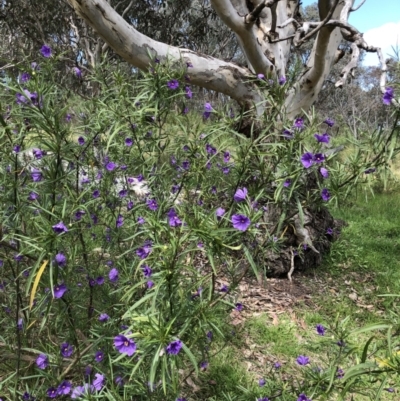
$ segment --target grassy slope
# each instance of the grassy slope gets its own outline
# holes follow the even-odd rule
[[[279,315],[279,322],[272,322],[269,315],[262,313],[257,317],[247,320],[241,331],[237,333],[234,343],[226,347],[199,380],[200,390],[193,393],[193,400],[254,400],[258,397],[270,395],[267,389],[260,389],[257,384],[258,378],[263,377],[273,384],[273,375],[277,374],[272,367],[274,361],[282,361],[284,368],[279,374],[292,373],[298,368],[294,362],[297,355],[308,355],[316,362],[321,359],[320,352],[323,346],[315,332],[315,326],[318,322],[328,326],[337,318],[342,319],[350,315],[349,324],[351,329],[384,320],[393,323],[400,321],[396,313],[397,298],[380,298],[376,295],[387,293],[400,294],[400,191],[369,196],[368,203],[363,199],[358,199],[346,207],[333,210],[335,216],[346,221],[348,225],[343,230],[341,237],[333,246],[331,254],[327,256],[323,266],[306,277],[297,277],[297,279],[315,288],[311,305],[298,305],[295,313]],[[395,400],[400,395],[383,392],[381,400]],[[360,338],[360,346],[368,339],[367,334]],[[250,389],[246,394],[240,386]],[[391,381],[390,385],[400,384],[400,379],[398,383]]]

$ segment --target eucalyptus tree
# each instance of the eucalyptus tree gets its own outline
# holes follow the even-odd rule
[[[317,98],[325,80],[329,75],[334,65],[343,55],[343,50],[339,48],[343,39],[350,44],[351,56],[335,83],[335,87],[342,87],[357,65],[361,49],[377,53],[381,67],[380,89],[384,93],[386,82],[386,64],[380,48],[368,45],[359,31],[348,23],[350,13],[355,12],[366,1],[361,1],[357,6],[355,0],[318,0],[318,21],[303,20],[300,12],[301,0],[211,0],[211,5],[222,22],[233,33],[246,60],[246,67],[220,58],[198,52],[194,47],[188,48],[177,46],[177,39],[162,35],[165,42],[153,39],[135,27],[135,16],[131,14],[131,23],[115,10],[107,0],[68,0],[76,13],[84,19],[111,48],[129,63],[140,69],[150,69],[155,57],[162,59],[167,57],[177,60],[185,60],[188,64],[193,66],[188,73],[192,84],[223,93],[238,101],[243,107],[250,108],[256,103],[258,115],[263,112],[262,102],[263,97],[253,79],[255,74],[262,74],[269,79],[285,79],[292,51],[315,38],[311,52],[303,71],[288,93],[285,102],[287,115],[293,118],[310,107]],[[178,2],[154,2],[166,6],[159,10],[160,15],[173,13]],[[153,17],[149,17],[148,24],[157,33],[158,26],[152,25]],[[188,44],[188,38],[181,43]]]

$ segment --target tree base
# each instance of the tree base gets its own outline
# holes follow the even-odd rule
[[[281,277],[288,274],[294,265],[294,271],[303,271],[320,266],[323,260],[323,256],[329,253],[333,241],[337,239],[340,233],[341,228],[345,225],[345,221],[334,219],[327,208],[323,207],[317,210],[309,211],[307,215],[310,217],[304,227],[308,231],[309,236],[312,240],[312,247],[305,244],[299,243],[299,237],[296,232],[294,225],[290,224],[285,235],[286,240],[284,245],[279,252],[268,251],[264,258],[264,264],[266,267],[266,274],[270,277]]]

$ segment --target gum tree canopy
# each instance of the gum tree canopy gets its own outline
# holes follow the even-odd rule
[[[337,78],[336,87],[342,87],[357,64],[361,49],[370,52],[376,52],[380,61],[382,72],[380,86],[384,93],[386,78],[386,65],[380,48],[369,46],[359,31],[348,23],[349,15],[361,7],[365,0],[359,0],[357,5],[355,0],[318,0],[319,22],[303,21],[300,12],[301,0],[211,0],[211,5],[221,20],[235,35],[247,63],[247,68],[206,54],[154,40],[138,31],[113,9],[107,0],[69,0],[76,13],[84,19],[104,40],[112,49],[128,62],[139,69],[146,69],[150,67],[154,57],[180,59],[192,65],[188,74],[192,84],[226,94],[233,98],[248,109],[254,104],[260,104],[263,98],[253,80],[248,80],[256,74],[262,74],[268,79],[283,79],[287,73],[291,52],[308,41],[315,39],[311,53],[303,72],[288,93],[285,103],[288,117],[292,118],[309,108],[316,99],[333,66],[344,55],[339,46],[343,39],[350,42],[351,52],[350,62],[341,70],[341,76]],[[168,13],[168,1],[162,11]],[[261,105],[257,113],[262,113]]]

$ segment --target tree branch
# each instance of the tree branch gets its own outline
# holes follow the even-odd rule
[[[264,8],[269,7],[267,8],[272,8],[279,0],[264,0],[254,8],[254,10],[247,14],[244,19],[245,24],[254,24],[255,22],[259,17]],[[275,14],[275,20],[276,18],[276,12]]]
[[[275,72],[273,64],[265,54],[263,47],[258,38],[257,34],[257,30],[251,22],[247,26],[245,22],[246,17],[240,17],[230,0],[210,0],[214,9],[223,22],[235,33],[249,65],[254,73],[262,73],[269,77],[274,76]],[[261,12],[264,7],[262,7]]]
[[[349,72],[350,74],[356,68],[359,60],[360,52],[358,46],[354,43],[351,44],[352,54],[351,59],[349,63],[344,67],[341,73],[341,79],[340,79],[336,82],[335,87],[341,87],[346,83]]]
[[[295,44],[298,48],[302,44],[307,40],[316,34],[323,26],[327,24],[327,23],[331,18],[339,2],[339,0],[334,0],[334,2],[328,13],[324,19],[319,23],[317,27],[303,37],[299,42]]]
[[[360,4],[356,7],[351,8],[350,11],[351,12],[357,11],[365,2],[367,0],[362,0]]]
[[[226,94],[242,104],[262,103],[263,98],[255,84],[249,81],[253,76],[248,69],[208,56],[196,53],[188,49],[182,49],[153,40],[137,31],[130,25],[104,0],[69,0],[72,7],[110,46],[118,54],[129,63],[142,70],[146,70],[150,68],[156,56],[161,59],[169,58],[175,62],[190,62],[193,66],[187,73],[193,84],[199,86]]]

